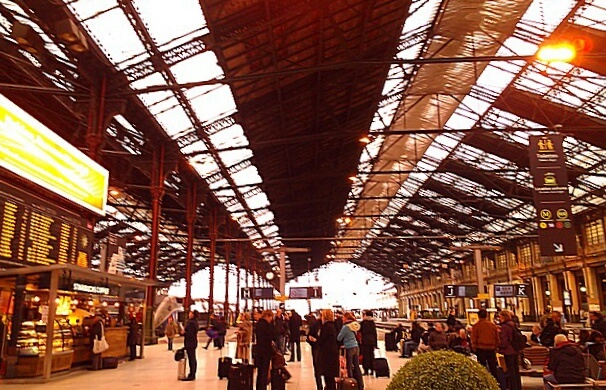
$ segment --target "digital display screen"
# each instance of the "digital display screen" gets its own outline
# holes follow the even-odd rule
[[[295,288],[290,288],[289,293],[289,298],[292,299],[307,299],[308,297],[308,288],[306,287],[297,287]]]
[[[274,299],[274,292],[273,288],[253,288],[253,298],[256,299]]]
[[[55,206],[6,184],[0,181],[0,260],[33,265],[72,264],[89,268],[94,236],[92,230],[86,227],[86,221],[79,216]]]
[[[513,297],[515,296],[515,292],[514,285],[495,285],[494,288],[494,296],[498,298],[501,297]]]
[[[109,175],[108,171],[13,103],[4,96],[0,94],[0,166],[100,215],[105,215]]]

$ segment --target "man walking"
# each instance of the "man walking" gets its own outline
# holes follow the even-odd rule
[[[197,311],[190,311],[188,315],[188,320],[185,326],[184,337],[184,345],[187,355],[189,366],[189,375],[181,380],[187,381],[191,381],[195,380],[197,368],[196,349],[198,345],[197,335],[198,331]]]
[[[471,333],[471,345],[477,356],[477,359],[480,364],[486,367],[487,366],[491,374],[498,380],[496,352],[500,344],[500,338],[499,331],[496,325],[487,319],[487,311],[484,309],[480,309],[478,313],[479,321],[473,325]]]

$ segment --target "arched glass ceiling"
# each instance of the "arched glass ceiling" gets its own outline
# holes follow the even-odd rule
[[[220,82],[224,75],[213,52],[198,48],[195,54],[179,52],[175,59],[167,54],[183,45],[199,45],[208,32],[205,19],[198,0],[181,0],[170,2],[139,0],[124,2],[113,0],[64,0],[115,67],[125,72],[131,81],[131,89],[141,91],[138,96],[168,135],[178,142],[184,155],[189,156],[189,162],[206,181],[218,200],[223,203],[258,249],[281,246],[279,230],[275,224],[270,202],[260,187],[262,180],[257,169],[252,163],[253,154],[243,130],[231,117],[237,110],[230,88]],[[164,71],[144,65],[155,51],[159,53],[168,66]],[[208,84],[180,90],[170,89],[173,84],[199,83],[208,81]],[[161,87],[156,92],[145,92],[149,87]],[[198,135],[198,139],[191,142],[192,135]],[[287,276],[291,276],[290,268],[287,264]],[[274,257],[267,259],[275,266]],[[143,25],[138,24],[138,17]]]

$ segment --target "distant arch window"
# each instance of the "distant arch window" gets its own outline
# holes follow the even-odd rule
[[[586,242],[587,246],[595,246],[604,244],[604,231],[603,222],[600,218],[596,220],[590,221],[585,224],[585,232]]]

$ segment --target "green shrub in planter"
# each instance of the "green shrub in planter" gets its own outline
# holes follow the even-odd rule
[[[497,382],[487,369],[468,357],[451,351],[435,351],[437,352],[424,353],[417,356],[398,370],[385,390],[500,390]]]

